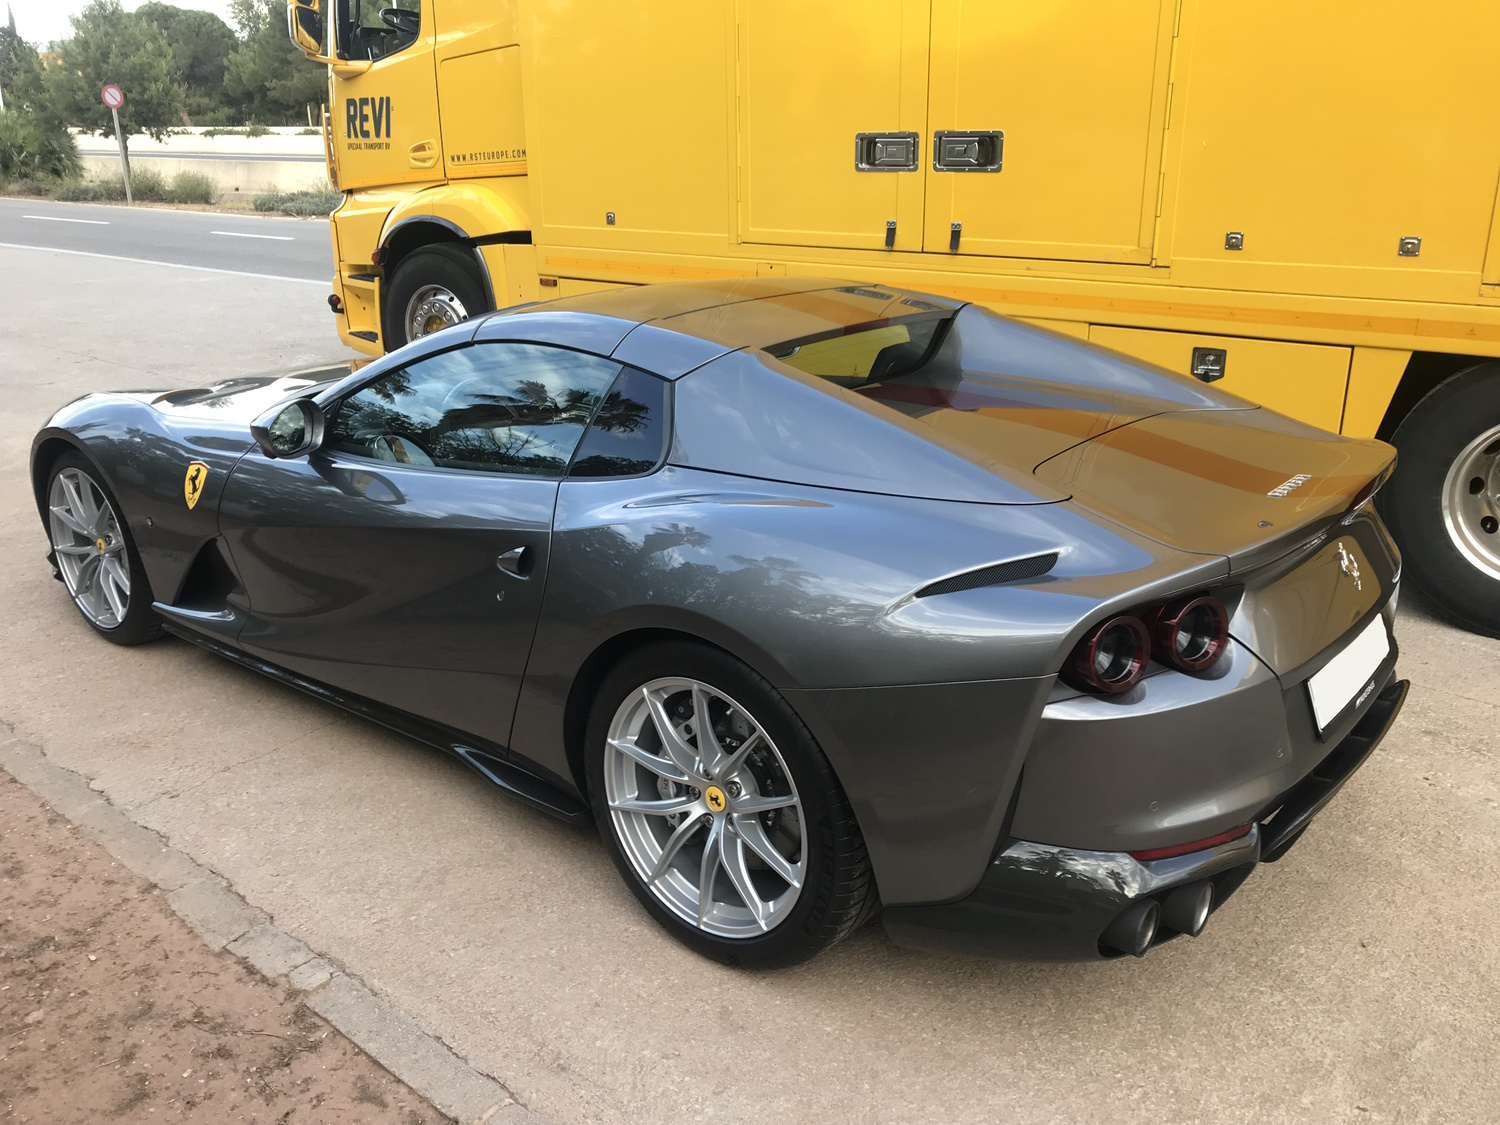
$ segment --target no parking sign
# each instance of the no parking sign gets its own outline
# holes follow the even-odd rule
[[[117,141],[119,146],[122,172],[127,204],[133,204],[129,181],[128,163],[126,153],[126,142],[121,129],[118,111],[125,101],[123,90],[115,83],[106,83],[101,90],[101,102],[111,110]]]

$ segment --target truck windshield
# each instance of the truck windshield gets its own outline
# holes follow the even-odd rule
[[[378,60],[400,51],[414,43],[420,32],[420,0],[338,0],[337,43],[341,58],[353,60]]]

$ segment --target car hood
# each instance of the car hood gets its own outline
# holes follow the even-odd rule
[[[322,386],[348,375],[351,369],[349,363],[339,363],[282,373],[247,376],[225,380],[210,385],[168,392],[132,392],[126,396],[145,402],[159,412],[184,421],[195,420],[248,424],[277,404],[308,392],[310,388]]]
[[[1131,421],[1049,457],[1035,468],[1036,477],[1072,494],[1072,503],[1173,547],[1189,551],[1247,557],[1269,543],[1346,510],[1358,492],[1392,465],[1395,451],[1383,442],[1343,438],[1261,408],[1170,412]]]

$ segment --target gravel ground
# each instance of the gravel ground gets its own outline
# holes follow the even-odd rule
[[[199,1122],[210,1125],[244,1122],[434,1125],[448,1120],[278,985],[259,977],[228,954],[211,952],[167,906],[160,890],[131,874],[8,775],[0,774],[0,1122]]]

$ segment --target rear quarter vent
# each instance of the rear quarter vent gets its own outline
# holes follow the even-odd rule
[[[962,592],[979,588],[1028,580],[1040,577],[1048,573],[1055,565],[1059,557],[1058,552],[1049,552],[976,569],[932,583],[918,590],[914,596],[920,598]]]

